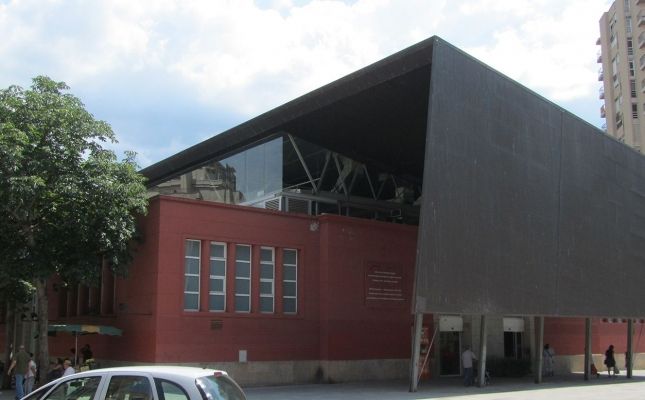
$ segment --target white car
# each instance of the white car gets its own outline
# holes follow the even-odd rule
[[[138,366],[134,367],[109,368],[86,371],[60,378],[41,387],[24,397],[23,400],[246,400],[244,393],[234,380],[223,371],[190,367],[160,366]]]

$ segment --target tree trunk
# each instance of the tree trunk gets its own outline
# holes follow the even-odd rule
[[[47,284],[47,279],[36,279],[36,285],[38,325],[38,347],[37,356],[38,374],[37,379],[40,384],[44,384],[46,381],[46,377],[49,367],[48,333],[48,307]]]
[[[2,372],[3,376],[2,381],[2,389],[10,389],[11,380],[6,374],[11,362],[11,358],[10,358],[13,348],[15,321],[14,321],[16,316],[15,309],[15,303],[11,301],[7,301],[6,306],[6,317],[5,321],[6,327],[6,332],[4,365],[4,369]]]

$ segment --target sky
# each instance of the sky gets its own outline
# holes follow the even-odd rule
[[[67,83],[95,117],[110,123],[120,143],[109,146],[120,154],[127,150],[136,151],[140,167],[148,166],[284,103],[427,38],[436,35],[594,125],[601,127],[597,55],[600,18],[612,1],[597,0],[344,0],[0,0],[0,89],[13,85],[29,87],[32,78],[42,74]]]

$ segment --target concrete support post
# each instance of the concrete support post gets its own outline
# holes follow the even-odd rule
[[[544,337],[544,317],[540,316],[535,317],[534,330],[535,328],[535,350],[533,367],[534,371],[534,380],[537,385],[542,382],[543,357]]]
[[[485,315],[481,315],[480,332],[480,347],[478,363],[478,387],[484,387],[486,383],[485,379],[486,367],[487,341],[487,319]]]
[[[627,324],[627,338],[626,361],[626,375],[628,379],[631,379],[633,374],[633,319],[629,318]]]
[[[585,318],[585,338],[584,361],[584,379],[585,381],[589,380],[591,374],[592,354],[591,336],[592,332],[591,327],[592,326],[591,322],[591,318]]]
[[[421,338],[423,322],[423,313],[415,313],[413,330],[412,341],[410,373],[410,383],[409,392],[416,392],[418,387],[419,365]]]

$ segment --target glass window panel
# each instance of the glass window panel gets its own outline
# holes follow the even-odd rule
[[[260,311],[263,312],[273,312],[273,298],[271,297],[261,297],[260,300]]]
[[[283,285],[283,295],[286,296],[296,296],[296,283],[294,282],[284,282]]]
[[[251,299],[247,296],[236,296],[235,299],[235,310],[238,311],[249,311],[250,309],[250,305],[249,300]]]
[[[283,175],[283,138],[281,137],[273,140],[265,144],[265,168],[264,166],[266,192],[269,193],[282,189],[283,181],[282,177]]]
[[[263,294],[273,294],[273,286],[272,282],[260,282],[260,293]]]
[[[106,399],[118,399],[141,400],[153,400],[151,386],[147,377],[143,376],[113,376],[110,381],[106,395]]]
[[[286,264],[290,264],[294,265],[297,264],[297,251],[295,250],[286,250],[285,248],[283,255],[284,260],[283,263]]]
[[[246,164],[245,160],[246,158],[244,152],[242,152],[226,159],[222,160],[222,164],[227,168],[229,173],[233,174],[234,178],[233,181],[235,190],[240,192],[241,196],[241,201],[245,201],[246,185]]]
[[[198,259],[186,258],[185,261],[185,273],[192,274],[199,274],[199,266],[200,260]]]
[[[224,280],[222,279],[211,279],[210,282],[209,291],[214,292],[223,292],[224,290]]]
[[[185,288],[184,290],[188,292],[198,292],[199,290],[199,277],[197,276],[185,276]]]
[[[260,145],[246,150],[246,167],[247,187],[246,200],[249,201],[254,200],[266,194],[264,188],[264,169],[265,165],[264,146]]]
[[[195,257],[199,257],[200,255],[200,241],[192,240],[186,240],[186,256]]]
[[[274,266],[272,265],[264,265],[264,264],[260,266],[260,278],[263,279],[273,279],[274,275]]]
[[[296,299],[294,298],[284,298],[283,301],[283,311],[286,313],[294,313],[297,311],[296,308]]]
[[[235,290],[236,294],[243,294],[247,295],[250,294],[250,281],[246,279],[236,279],[235,284]]]
[[[166,400],[190,400],[186,392],[179,386],[175,383],[157,378],[154,378],[156,385],[158,394],[163,394],[163,396],[158,396]]]
[[[295,281],[297,278],[297,271],[295,266],[289,266],[285,265],[283,268],[283,279],[286,280],[290,280]]]
[[[215,244],[211,243],[211,257],[225,258],[224,257],[225,250],[225,246],[222,244]]]
[[[225,261],[223,260],[211,260],[210,264],[211,268],[210,269],[210,273],[211,275],[215,275],[224,276],[226,271],[225,265]]]
[[[191,294],[185,293],[184,296],[184,309],[187,310],[198,310],[198,295],[196,294]]]
[[[251,256],[250,255],[250,246],[246,246],[238,245],[236,247],[236,260],[243,261],[250,261]]]
[[[262,248],[260,251],[260,261],[267,262],[273,262],[273,250],[271,249]]]
[[[223,311],[225,306],[225,296],[223,295],[210,295],[209,298],[209,310],[218,311]]]
[[[236,277],[250,277],[250,265],[249,263],[237,262],[236,265]]]

